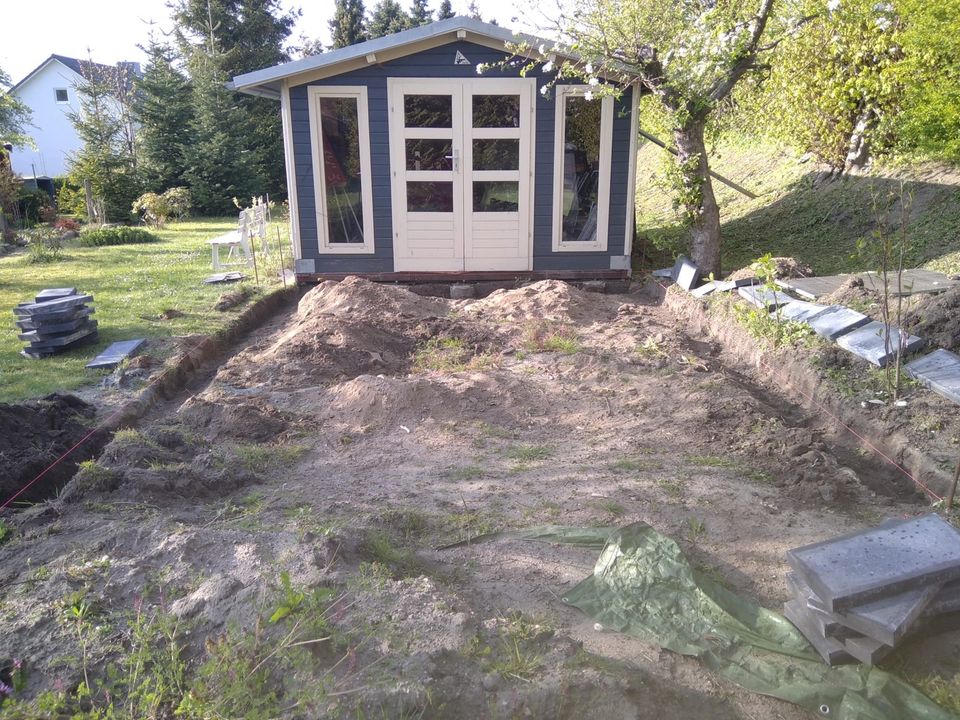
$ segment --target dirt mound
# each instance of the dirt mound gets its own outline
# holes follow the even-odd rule
[[[485,298],[467,304],[464,310],[474,317],[518,322],[522,321],[543,320],[557,322],[587,323],[602,320],[607,320],[616,313],[616,308],[622,303],[618,300],[585,293],[564,282],[556,280],[543,280],[521,288],[497,290]]]
[[[925,339],[933,345],[948,349],[955,352],[960,351],[960,286],[939,295],[931,296],[909,308],[905,314],[903,325],[908,331]]]
[[[775,278],[782,279],[800,277],[807,277],[813,275],[813,271],[811,267],[791,257],[775,257],[771,259],[775,266]],[[757,276],[756,270],[751,265],[738,269],[725,278],[728,280],[738,280],[752,278]]]
[[[842,305],[860,311],[867,309],[879,301],[879,295],[876,291],[866,288],[862,279],[853,275],[842,283],[839,288],[830,294],[818,299],[819,303],[825,305]]]
[[[70,394],[54,393],[40,400],[16,404],[0,404],[0,465],[4,469],[0,476],[0,501],[6,500],[34,478],[90,431],[89,421],[95,414],[95,407]],[[101,446],[102,438],[95,436],[67,460],[46,474],[44,478],[17,499],[26,501],[49,497],[52,490],[58,488],[72,476],[78,463],[94,454]]]
[[[345,315],[355,319],[371,319],[377,321],[392,317],[408,319],[425,319],[445,316],[449,313],[450,305],[448,301],[438,298],[420,296],[403,287],[375,283],[355,277],[349,277],[339,282],[325,281],[305,294],[298,306],[297,316],[302,319],[315,319],[319,314]]]

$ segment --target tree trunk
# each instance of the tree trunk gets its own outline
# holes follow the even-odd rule
[[[721,239],[719,210],[712,186],[704,137],[705,120],[692,120],[674,131],[674,139],[678,154],[677,159],[684,182],[683,195],[685,211],[690,224],[691,238],[690,252],[691,258],[704,274],[713,273],[719,278],[721,267]]]

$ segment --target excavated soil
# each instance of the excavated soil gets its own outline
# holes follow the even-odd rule
[[[853,451],[829,420],[799,407],[781,388],[766,387],[712,342],[688,335],[669,310],[641,291],[621,296],[586,294],[556,280],[494,293],[481,300],[448,301],[352,278],[311,288],[288,320],[255,336],[175,412],[113,440],[95,466],[85,467],[59,498],[12,517],[18,536],[0,549],[3,612],[0,645],[31,667],[24,696],[81,682],[76,633],[62,619],[63,598],[79,591],[97,608],[99,633],[85,649],[91,668],[118,658],[131,608],[145,602],[172,614],[189,629],[183,652],[191,674],[229,628],[284,628],[256,622],[277,608],[282,574],[298,589],[330,588],[329,632],[340,640],[316,647],[295,671],[281,671],[271,657],[282,702],[289,717],[664,718],[805,718],[793,705],[742,691],[691,660],[601,628],[559,600],[565,590],[591,571],[595,553],[582,549],[504,540],[436,549],[489,531],[546,524],[620,525],[642,520],[679,541],[696,564],[748,598],[775,609],[786,599],[784,551],[892,517],[920,513],[926,505],[886,463]],[[952,633],[932,648],[918,643],[900,653],[919,672],[941,670],[951,662]],[[326,693],[308,703],[288,688],[303,675]]]

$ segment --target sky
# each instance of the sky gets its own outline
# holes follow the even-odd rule
[[[169,30],[171,25],[166,0],[17,0],[4,3],[0,41],[0,67],[16,83],[52,54],[56,54],[110,64],[123,60],[144,62],[146,56],[137,46],[146,44],[152,21],[158,30]],[[296,2],[292,0],[281,0],[285,7],[302,7],[302,15],[290,38],[293,43],[302,35],[310,39],[320,37],[326,44],[330,37],[327,23],[332,14],[333,0],[317,2]],[[521,0],[476,0],[484,19],[495,18],[500,25],[518,29],[530,29],[527,23],[511,21],[521,13],[516,9]],[[454,11],[465,14],[469,0],[452,0]],[[436,9],[440,0],[430,0],[431,8]],[[407,0],[399,0],[404,7],[410,4]],[[373,6],[373,0],[367,0],[367,6]]]

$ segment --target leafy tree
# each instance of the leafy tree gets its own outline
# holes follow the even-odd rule
[[[307,57],[322,54],[325,49],[323,42],[320,38],[309,39],[305,37],[301,37],[302,46],[298,49],[300,57]]]
[[[114,67],[100,65],[86,60],[82,64],[82,81],[77,87],[80,110],[69,115],[83,146],[69,158],[70,177],[78,184],[90,181],[93,204],[93,220],[100,222],[125,219],[129,217],[131,204],[140,191],[131,103],[134,68],[124,63]]]
[[[895,111],[901,92],[894,70],[903,57],[900,42],[901,23],[892,6],[870,0],[842,0],[829,3],[829,12],[818,14],[817,0],[807,0],[804,9],[811,19],[795,35],[786,38],[775,51],[771,71],[760,93],[754,93],[748,102],[774,134],[795,144],[838,171],[866,164],[882,120]]]
[[[918,0],[899,0],[898,8],[902,14],[904,28],[899,37],[905,58],[894,71],[902,89],[900,113],[884,124],[899,134],[900,148],[920,152],[954,162],[960,162],[960,34],[957,23],[960,12],[960,0],[939,0],[935,3]]]
[[[148,57],[143,76],[135,82],[136,91],[133,102],[134,117],[139,126],[138,143],[140,164],[145,187],[157,191],[178,185],[184,173],[182,146],[185,140],[184,129],[189,125],[192,115],[190,84],[188,78],[174,65],[175,53],[168,43],[157,42],[152,35],[146,50]]]
[[[667,0],[574,0],[571,7],[560,15],[555,30],[580,59],[562,65],[559,74],[578,77],[595,86],[597,95],[613,91],[600,80],[605,77],[653,94],[669,121],[676,150],[676,201],[691,232],[690,255],[704,272],[720,272],[721,244],[719,210],[712,187],[705,138],[708,122],[743,77],[764,68],[763,57],[778,41],[764,40],[775,0],[756,0],[752,10],[744,3],[682,2]]]
[[[443,20],[455,17],[450,0],[442,0],[439,7],[437,15],[437,20]]]
[[[334,16],[329,22],[332,38],[332,49],[346,47],[361,42],[367,39],[364,23],[365,8],[362,0],[335,0],[334,7]]]
[[[31,125],[31,110],[19,100],[16,96],[0,90],[0,142],[6,142],[18,147],[24,147],[32,144],[26,129]],[[11,86],[10,78],[0,67],[0,88]]]
[[[374,9],[367,27],[367,38],[371,39],[388,35],[410,28],[409,20],[399,3],[395,0],[380,0]]]
[[[410,27],[415,27],[427,24],[432,22],[432,13],[428,7],[427,0],[413,0],[409,12],[409,19]]]

